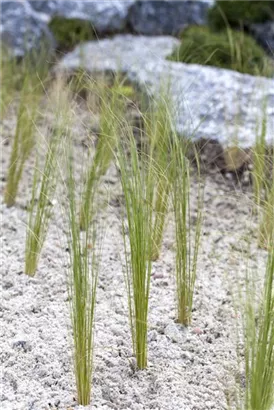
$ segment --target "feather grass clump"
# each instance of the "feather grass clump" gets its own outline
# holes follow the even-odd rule
[[[119,144],[117,159],[125,201],[125,210],[126,214],[123,223],[123,229],[124,247],[126,262],[125,276],[128,295],[129,310],[129,314],[133,346],[138,368],[143,370],[147,365],[147,340],[149,299],[151,270],[152,265],[151,260],[151,254],[153,241],[152,236],[152,220],[153,176],[153,170],[151,158],[137,148],[136,141],[128,129],[126,133],[123,137],[124,144]],[[125,140],[127,143],[125,148]]]
[[[202,214],[203,204],[202,185],[200,181],[197,196],[197,208],[195,212],[195,222],[193,222],[191,212],[193,208],[190,199],[190,164],[186,154],[186,148],[187,142],[176,137],[173,145],[172,156],[174,172],[174,180],[172,194],[175,225],[176,259],[176,264],[175,271],[176,275],[177,309],[177,316],[178,322],[186,326],[191,323],[192,314],[193,298],[196,280],[197,264],[199,252],[202,224]],[[199,166],[198,167],[198,179],[199,177]],[[199,165],[198,158],[196,163]]]
[[[89,405],[91,398],[92,379],[93,369],[94,333],[95,312],[97,285],[100,263],[100,248],[98,238],[98,231],[94,218],[92,223],[88,225],[85,232],[81,232],[77,210],[77,192],[74,174],[72,156],[69,154],[68,163],[68,225],[68,246],[70,258],[69,277],[69,289],[71,316],[74,346],[74,367],[78,401],[80,405]],[[93,201],[90,206],[94,205]]]

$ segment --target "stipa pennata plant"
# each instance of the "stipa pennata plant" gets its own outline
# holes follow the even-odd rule
[[[151,259],[155,260],[159,258],[163,237],[166,218],[168,213],[170,196],[173,174],[173,170],[171,166],[171,147],[174,134],[173,127],[173,118],[171,105],[169,99],[162,93],[157,100],[153,101],[152,106],[144,116],[145,131],[149,146],[148,150],[149,154],[153,159],[155,170],[154,174],[155,178],[154,185],[155,186],[153,204],[154,209],[153,236],[153,245]]]
[[[272,410],[274,403],[274,240],[274,230],[272,230],[272,238],[269,249],[262,292],[258,294],[258,289],[262,288],[254,281],[254,277],[247,272],[245,283],[244,323],[245,367],[245,391],[242,397],[240,408],[246,410],[255,410],[259,409],[268,410]]]
[[[46,141],[47,148],[43,170],[39,170],[38,165],[38,155],[37,157],[34,175],[32,185],[32,196],[29,208],[29,219],[27,228],[25,258],[25,273],[31,276],[35,274],[43,245],[45,241],[53,208],[53,201],[58,179],[58,154],[62,138],[69,133],[69,105],[70,97],[68,87],[65,89],[63,82],[59,79],[53,88],[52,93],[52,98],[50,98],[50,104],[53,104],[55,111],[55,116],[54,127],[50,134],[49,141]]]
[[[151,271],[152,231],[152,214],[153,182],[151,158],[143,152],[139,152],[132,134],[128,129],[122,139],[128,143],[123,145],[119,144],[117,159],[119,169],[125,202],[126,217],[122,224],[126,262],[125,277],[127,290],[128,294],[129,314],[132,337],[133,347],[139,369],[144,369],[147,365],[147,343],[148,313]]]
[[[68,218],[69,222],[68,237],[68,246],[70,258],[69,288],[71,315],[74,345],[74,366],[78,400],[79,404],[84,405],[89,405],[91,398],[92,376],[93,370],[94,326],[97,283],[99,270],[99,261],[100,251],[98,246],[97,231],[95,221],[88,225],[85,232],[80,231],[79,219],[77,215],[77,200],[76,185],[74,177],[72,155],[69,153],[68,163]],[[90,206],[94,206],[93,202]]]
[[[98,85],[97,90],[95,89],[98,93],[100,109],[100,127],[98,139],[92,163],[87,172],[86,183],[83,197],[83,201],[81,205],[80,224],[82,230],[86,230],[88,225],[92,219],[92,215],[90,207],[95,193],[97,184],[100,179],[107,171],[113,158],[113,154],[119,138],[119,134],[124,113],[124,99],[119,90],[119,84],[115,81],[112,87],[108,87],[105,85]]]
[[[177,316],[178,322],[186,326],[191,323],[193,299],[196,277],[197,265],[200,242],[202,223],[202,212],[203,204],[202,185],[200,183],[197,195],[197,207],[195,217],[195,222],[192,222],[192,204],[190,201],[190,166],[189,161],[186,156],[186,141],[180,140],[176,137],[173,144],[172,155],[174,174],[174,178],[172,194],[175,224],[176,254],[176,265],[175,270],[176,282]],[[198,170],[198,179],[199,177],[199,163],[197,158]]]

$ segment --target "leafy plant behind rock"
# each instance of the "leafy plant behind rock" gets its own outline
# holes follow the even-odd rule
[[[245,74],[257,75],[272,76],[274,71],[273,66],[262,48],[256,42],[252,37],[242,32],[229,29],[225,31],[218,33],[213,32],[208,28],[204,26],[191,26],[182,33],[182,42],[178,49],[176,49],[170,57],[171,60],[194,64],[200,64],[235,70]]]
[[[58,16],[54,16],[49,25],[49,27],[55,38],[57,45],[58,50],[65,51],[71,50],[73,48],[78,44],[86,41],[94,39],[94,32],[91,22],[77,18],[71,18],[69,19]]]
[[[208,22],[210,27],[215,30],[221,30],[227,27],[227,25],[234,27],[240,27],[247,26],[253,23],[261,23],[273,19],[274,9],[274,1],[243,1],[233,0],[223,1],[217,0],[214,6],[209,10],[208,15]]]

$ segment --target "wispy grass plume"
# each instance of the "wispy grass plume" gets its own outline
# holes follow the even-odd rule
[[[119,144],[117,159],[121,177],[121,181],[125,200],[126,216],[126,222],[123,222],[123,232],[126,263],[126,281],[128,296],[130,321],[132,337],[133,347],[139,369],[144,369],[147,365],[147,343],[148,311],[150,286],[151,268],[152,234],[152,210],[153,186],[152,169],[150,157],[144,153],[138,151],[133,135],[132,136],[129,129],[123,139],[128,136],[128,145],[125,150],[125,145]]]
[[[118,141],[121,124],[124,112],[124,102],[119,90],[117,82],[115,81],[113,87],[101,86],[99,85],[96,91],[99,92],[100,116],[100,130],[93,160],[91,165],[87,173],[86,184],[84,192],[83,201],[81,205],[80,222],[80,226],[82,230],[86,230],[88,225],[92,219],[92,215],[90,207],[95,193],[97,184],[100,179],[107,171],[113,158],[113,153]]]
[[[159,258],[163,237],[166,217],[168,212],[173,173],[171,165],[171,149],[173,134],[173,119],[171,103],[168,98],[168,93],[162,93],[157,100],[153,101],[152,106],[144,116],[145,127],[146,135],[148,139],[149,149],[149,154],[153,159],[155,167],[155,179],[154,183],[155,187],[153,205],[154,203],[153,243],[153,245],[151,259],[155,260]]]

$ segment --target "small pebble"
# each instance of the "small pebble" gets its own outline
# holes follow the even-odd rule
[[[201,328],[197,327],[193,329],[192,332],[193,333],[197,335],[199,335],[203,333],[203,330]]]

